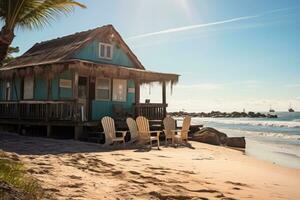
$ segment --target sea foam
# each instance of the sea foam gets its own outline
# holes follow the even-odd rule
[[[193,120],[201,123],[202,122],[212,122],[225,124],[244,125],[260,126],[275,127],[279,127],[296,128],[300,128],[300,121],[283,121],[265,120],[257,120],[245,119],[237,118],[239,119],[235,119],[229,118],[231,119],[225,118],[192,118],[195,119]],[[300,129],[299,132],[300,134]]]

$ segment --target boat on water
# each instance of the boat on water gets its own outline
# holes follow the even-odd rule
[[[288,111],[291,112],[295,112],[293,108],[292,108],[290,104]]]
[[[294,109],[290,108],[287,110],[290,112],[295,112]]]
[[[273,112],[272,113],[276,111],[270,106],[269,112]]]

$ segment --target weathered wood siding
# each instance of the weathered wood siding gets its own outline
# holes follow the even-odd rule
[[[100,41],[95,40],[83,48],[73,55],[73,58],[81,59],[95,62],[100,63],[107,63],[111,64],[120,65],[128,67],[134,67],[134,65],[132,61],[124,51],[124,50],[114,43],[113,44],[113,56],[112,60],[110,60],[99,58],[99,43]]]

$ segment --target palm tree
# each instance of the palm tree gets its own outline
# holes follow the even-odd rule
[[[15,36],[14,33],[16,28],[24,28],[31,29],[44,27],[44,26],[49,24],[51,20],[56,19],[59,15],[63,14],[67,14],[73,10],[77,6],[84,8],[86,6],[74,0],[0,0],[0,20],[3,24],[2,28],[0,32],[0,64],[4,60],[7,55],[9,47],[11,44]]]
[[[8,63],[15,59],[15,57],[11,54],[18,53],[19,51],[19,47],[11,47],[11,45],[8,49],[8,51],[7,55],[3,61],[2,62],[3,65]]]

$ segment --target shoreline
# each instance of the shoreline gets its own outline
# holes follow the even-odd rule
[[[279,118],[274,120],[260,118],[258,119],[238,118],[205,118],[197,117],[192,119],[192,124],[202,124],[206,127],[212,127],[226,134],[230,137],[245,137],[246,141],[246,145],[245,152],[250,156],[273,163],[273,162],[279,165],[300,169],[300,138],[299,131],[300,123],[298,120],[294,121],[287,121]],[[177,118],[180,126],[181,122],[181,118]]]
[[[150,152],[144,149],[104,149],[98,144],[88,143],[71,140],[60,140],[23,136],[11,133],[0,133],[1,144],[0,149],[14,154],[24,162],[28,172],[40,181],[45,190],[53,194],[55,198],[60,199],[72,198],[81,199],[100,199],[98,198],[113,199],[119,198],[124,199],[136,198],[143,199],[180,199],[190,199],[296,199],[300,199],[300,193],[296,186],[300,184],[300,170],[281,166],[246,155],[239,151],[224,147],[195,142],[190,142],[193,148],[182,147],[178,148],[164,147],[159,151],[153,148]]]

